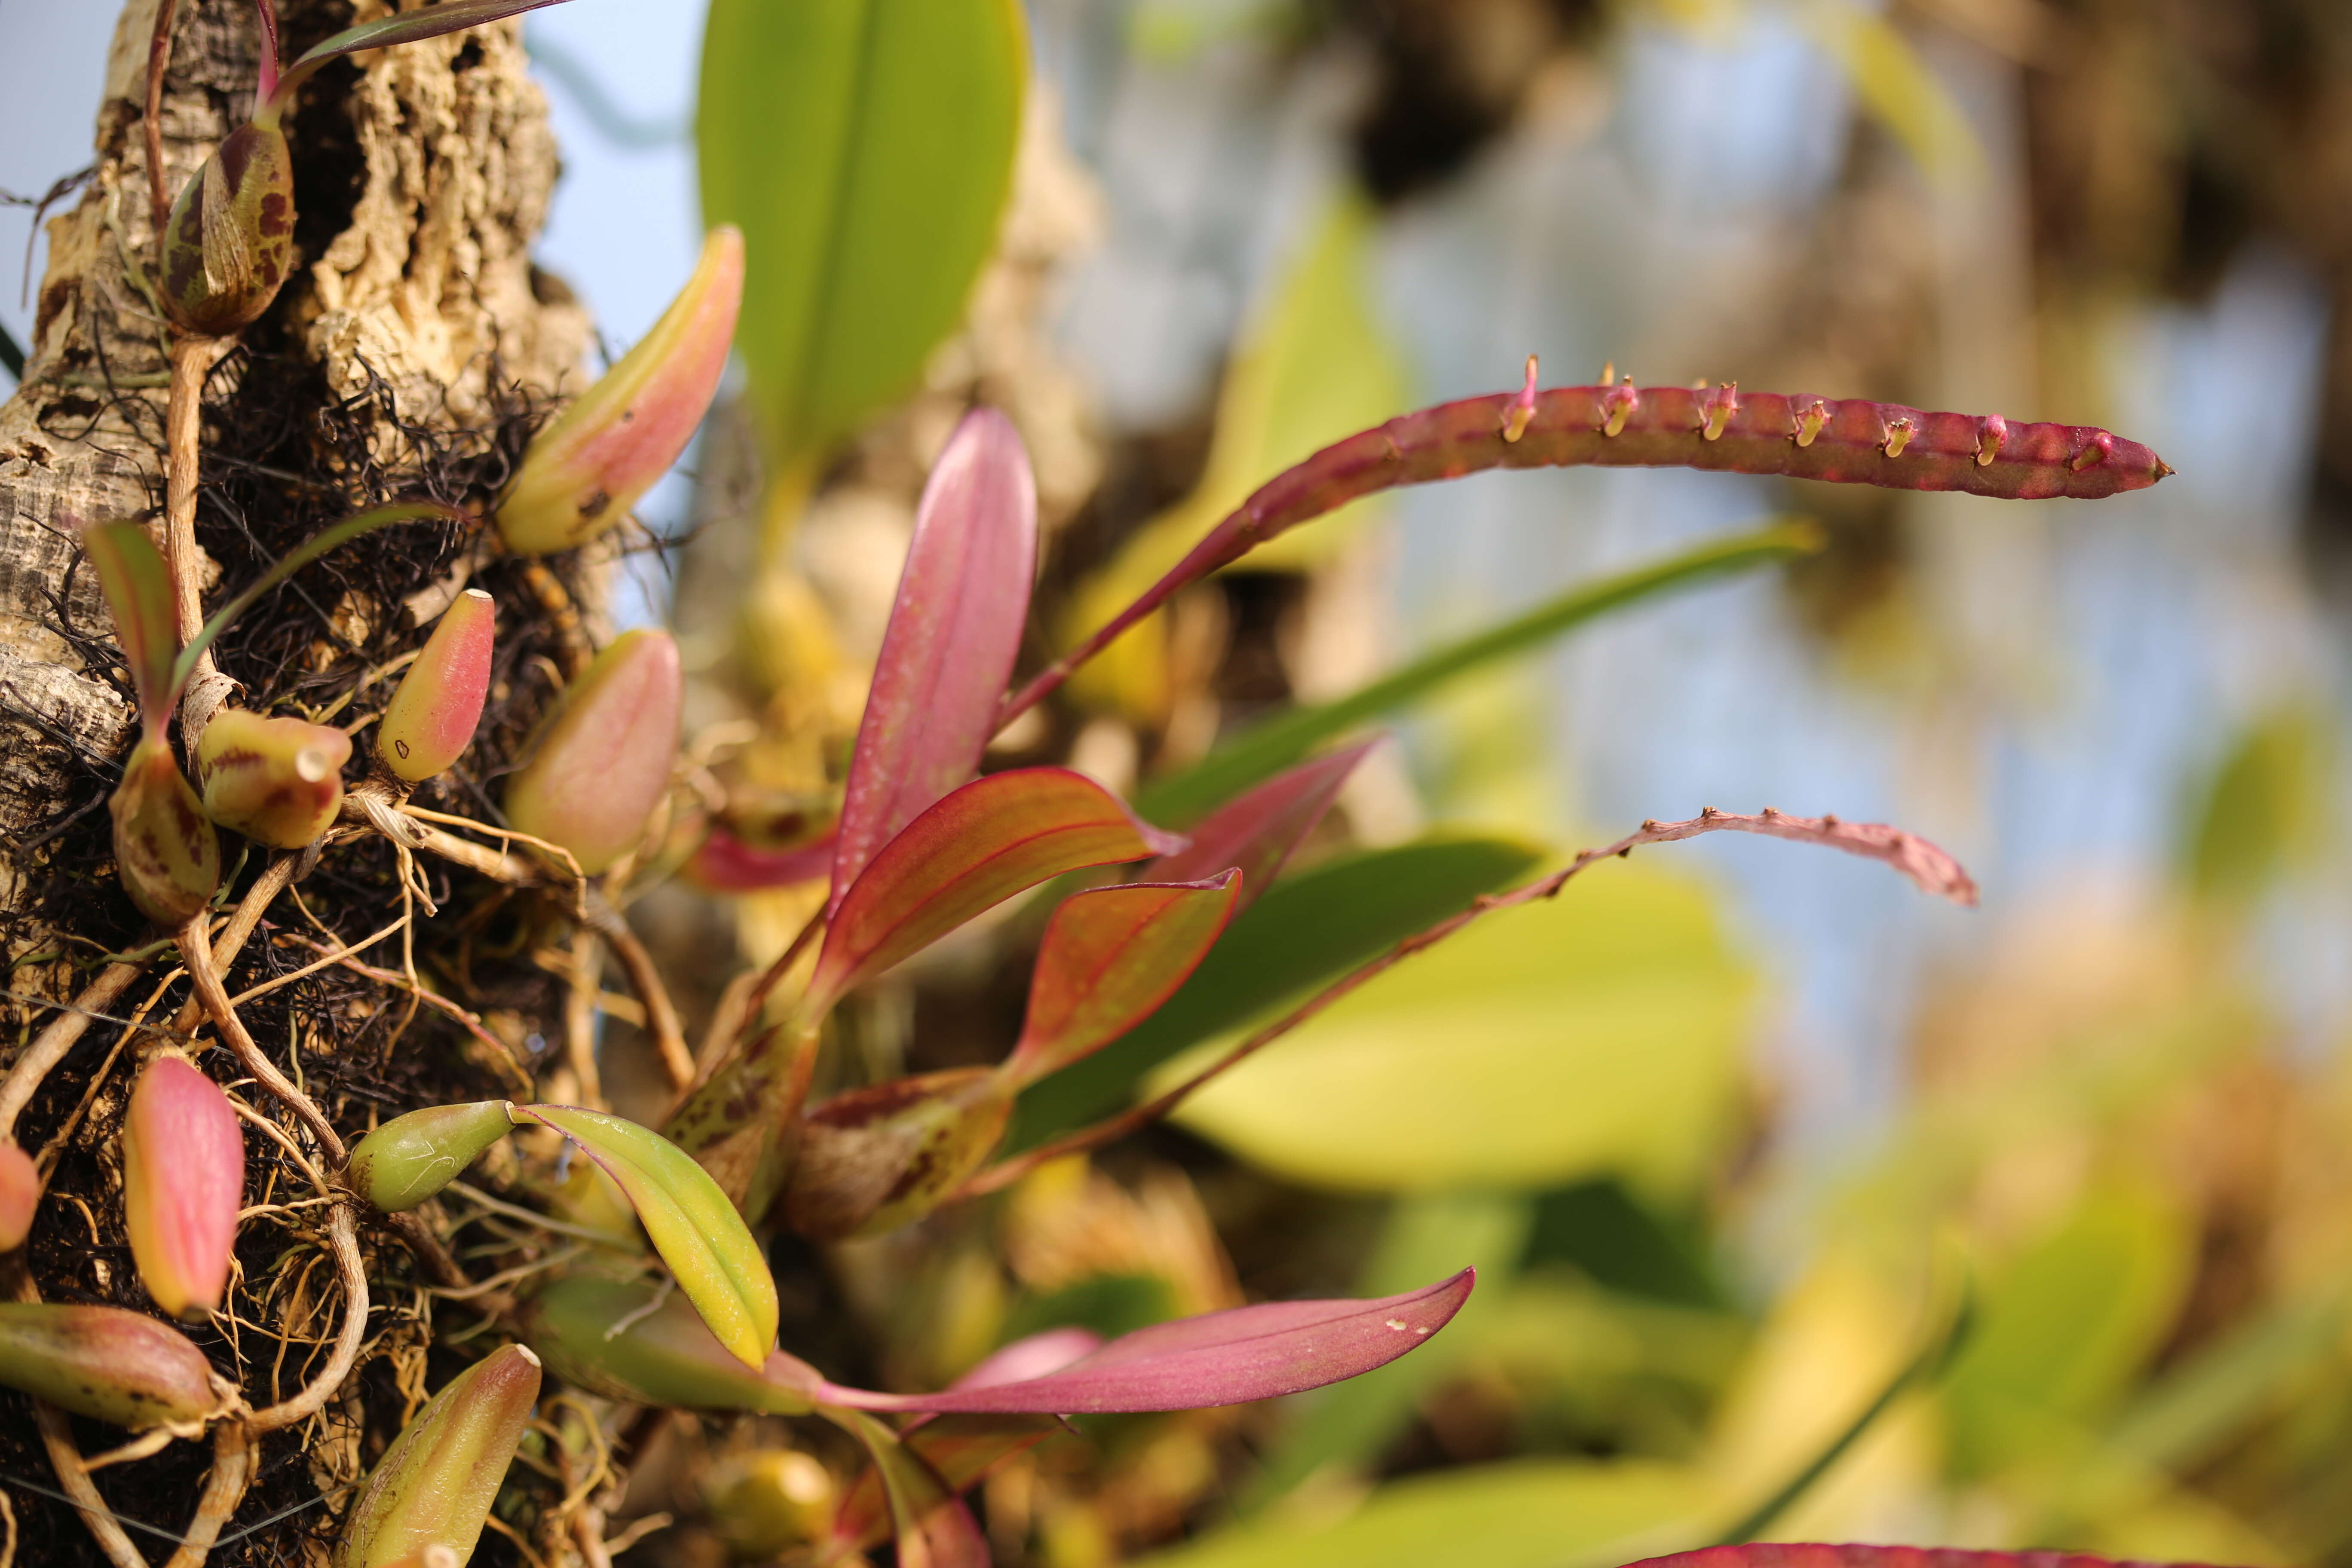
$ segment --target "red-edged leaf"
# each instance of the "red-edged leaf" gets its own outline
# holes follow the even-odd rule
[[[990,1568],[989,1549],[973,1516],[959,1496],[919,1456],[910,1451],[886,1425],[855,1409],[825,1409],[823,1414],[855,1435],[868,1451],[887,1500],[899,1568]]]
[[[956,790],[924,811],[877,855],[842,900],[831,922],[803,1007],[805,1016],[819,1016],[854,984],[894,964],[1005,899],[1070,870],[1175,852],[1185,841],[1138,821],[1118,798],[1090,779],[1064,768],[1041,767],[992,774]]]
[[[698,885],[713,892],[742,892],[794,885],[827,877],[835,859],[835,840],[831,834],[815,843],[782,850],[762,848],[746,843],[723,827],[714,827],[688,861],[685,873]]]
[[[902,1442],[918,1455],[956,1492],[965,1492],[1007,1458],[1032,1447],[1062,1426],[1057,1416],[1034,1415],[964,1415],[919,1417],[900,1434]],[[1100,1347],[1101,1337],[1084,1328],[1066,1326],[1034,1334],[997,1350],[954,1382],[953,1389],[970,1389],[1023,1381],[1059,1370]],[[833,1535],[845,1546],[861,1551],[887,1538],[889,1510],[877,1474],[869,1468],[851,1488],[835,1516]]]
[[[834,867],[830,907],[837,908],[875,855],[920,813],[970,778],[979,764],[1020,645],[1034,570],[1037,535],[1035,486],[1024,447],[1009,419],[985,407],[968,414],[950,437],[926,485],[849,769]]]
[[[1244,889],[1236,914],[1271,886],[1286,861],[1321,819],[1357,765],[1381,740],[1375,738],[1296,766],[1240,795],[1190,828],[1191,847],[1145,868],[1142,879],[1156,881],[1196,880],[1230,866],[1242,870]]]
[[[126,521],[91,525],[79,535],[115,623],[118,640],[124,651],[143,721],[152,728],[166,724],[175,700],[172,692],[173,660],[178,651],[175,611],[168,570],[161,553],[142,525]]]
[[[989,1413],[1082,1414],[1162,1411],[1232,1405],[1301,1392],[1370,1372],[1411,1351],[1451,1320],[1473,1289],[1474,1271],[1468,1270],[1421,1290],[1374,1300],[1314,1300],[1263,1304],[1154,1325],[1119,1338],[1060,1371],[1017,1383],[924,1394],[889,1395],[824,1384],[821,1399],[868,1410]]]
[[[1047,927],[1034,968],[1023,1036],[1001,1071],[1012,1087],[1023,1088],[1076,1061],[1118,1037],[1159,1008],[1202,961],[1239,905],[1247,880],[1239,870],[1229,869],[1210,880],[1118,885],[1079,892],[1058,907]]]
[[[1628,1568],[2207,1568],[2202,1564],[2162,1564],[2061,1552],[2008,1552],[1900,1546],[1804,1543],[1724,1545],[1646,1559]]]

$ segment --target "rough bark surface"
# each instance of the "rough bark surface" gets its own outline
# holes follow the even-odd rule
[[[414,458],[415,426],[486,429],[510,409],[514,388],[550,392],[579,363],[585,319],[528,260],[557,169],[542,98],[529,78],[514,23],[375,53],[328,69],[310,86],[291,129],[299,204],[298,270],[268,316],[247,335],[315,368],[320,398],[373,412],[368,452],[342,454],[348,466],[392,470]],[[50,250],[25,383],[0,411],[0,934],[12,958],[49,940],[26,915],[45,840],[88,792],[88,762],[119,753],[130,713],[121,687],[60,629],[108,627],[89,574],[77,571],[66,520],[153,516],[163,496],[163,346],[156,321],[125,266],[152,255],[142,107],[156,0],[130,0],[118,25],[97,120],[93,168],[78,205],[49,223]],[[258,31],[245,0],[182,0],[162,113],[167,189],[175,191],[251,107]],[[295,1],[280,5],[289,54],[387,5]],[[214,375],[212,399],[234,396],[243,371],[233,360]]]

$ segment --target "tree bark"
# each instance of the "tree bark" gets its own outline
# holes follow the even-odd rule
[[[321,74],[292,124],[302,252],[292,282],[249,335],[314,367],[322,401],[368,399],[374,414],[368,452],[338,454],[345,468],[397,469],[420,428],[487,431],[509,410],[513,386],[546,395],[579,363],[585,317],[529,259],[558,167],[541,95],[527,76],[516,23],[374,53]],[[125,261],[152,265],[152,226],[141,111],[156,0],[130,0],[118,25],[96,126],[93,168],[78,206],[49,223],[50,249],[24,384],[0,412],[0,944],[11,961],[57,942],[40,899],[43,870],[65,816],[92,808],[91,765],[122,751],[130,714],[121,685],[92,664],[111,631],[89,574],[76,571],[70,521],[154,516],[162,501],[164,346]],[[258,44],[252,7],[239,0],[183,0],[162,111],[167,192],[175,191],[251,108]],[[386,11],[381,1],[292,0],[280,7],[289,56],[341,26]],[[239,379],[234,363],[214,375],[215,399]]]

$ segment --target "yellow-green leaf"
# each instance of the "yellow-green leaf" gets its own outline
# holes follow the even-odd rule
[[[1603,1568],[1696,1543],[1708,1498],[1704,1479],[1693,1470],[1649,1463],[1527,1458],[1435,1473],[1386,1485],[1334,1523],[1322,1514],[1270,1515],[1263,1521],[1215,1532],[1175,1551],[1138,1560],[1136,1568],[1429,1568],[1433,1564],[1475,1564],[1479,1568]]]
[[[713,0],[706,26],[697,129],[705,222],[737,224],[746,242],[746,288],[738,336],[776,472],[802,468],[826,444],[911,389],[928,355],[958,322],[972,282],[992,250],[1010,184],[1027,70],[1028,43],[1019,0]]]
[[[694,1160],[656,1132],[616,1117],[572,1107],[533,1105],[510,1111],[519,1124],[528,1120],[551,1127],[572,1142],[610,1175],[633,1204],[656,1251],[719,1342],[749,1367],[760,1368],[776,1340],[780,1310],[775,1287],[761,1247],[716,1183]]]
[[[1496,916],[1382,975],[1202,1091],[1175,1114],[1189,1128],[1285,1176],[1322,1184],[1391,1192],[1548,1184],[1610,1170],[1670,1190],[1696,1180],[1733,1116],[1752,984],[1723,938],[1711,897],[1691,879],[1657,867],[1629,863],[1580,881],[1553,901]],[[1223,1043],[1213,1042],[1168,1066],[1154,1086],[1160,1089]]]

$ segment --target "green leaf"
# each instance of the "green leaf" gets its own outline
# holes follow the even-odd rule
[[[2159,1346],[2194,1271],[2196,1247],[2193,1222],[2151,1192],[2112,1189],[2094,1193],[2064,1221],[2025,1250],[1987,1290],[1974,1337],[1953,1366],[1947,1395],[1954,1468],[1967,1477],[2027,1460],[2056,1418],[2086,1419],[2103,1411]]]
[[[1606,1463],[1540,1458],[1456,1469],[1389,1484],[1336,1523],[1279,1516],[1216,1532],[1174,1551],[1137,1560],[1134,1568],[1430,1568],[1435,1564],[1475,1564],[1476,1568],[1605,1568],[1689,1543],[1709,1497],[1704,1478],[1686,1468],[1639,1462]]]
[[[173,705],[173,664],[176,645],[176,617],[168,570],[162,554],[141,523],[112,521],[89,527],[80,535],[115,624],[117,637],[125,653],[143,722],[155,731],[167,724]]]
[[[957,324],[971,285],[991,252],[1010,187],[1027,72],[1028,42],[1018,0],[713,0],[706,26],[697,126],[705,222],[739,225],[747,240],[747,287],[738,336],[776,472],[803,468],[826,445],[912,388],[929,353]]]
[[[615,1117],[572,1107],[533,1105],[510,1111],[519,1125],[531,1120],[556,1130],[593,1159],[631,1200],[656,1249],[719,1342],[748,1367],[761,1368],[776,1340],[780,1310],[775,1287],[761,1247],[718,1184],[691,1157],[655,1131]]]
[[[1659,867],[1628,864],[1580,881],[1554,900],[1494,916],[1371,981],[1265,1052],[1202,1089],[1173,1114],[1177,1121],[1275,1173],[1311,1184],[1384,1192],[1547,1184],[1604,1172],[1622,1172],[1653,1190],[1687,1190],[1732,1126],[1740,1084],[1739,1048],[1748,1020],[1751,980],[1721,935],[1713,900],[1699,883]],[[1172,1079],[1194,1064],[1190,1057],[1162,1070]]]
[[[1023,1092],[1004,1147],[1014,1152],[1123,1108],[1144,1075],[1179,1053],[1307,992],[1525,873],[1541,856],[1535,847],[1505,838],[1438,838],[1353,858],[1289,878],[1236,918],[1190,980],[1155,1013],[1119,1039]]]
[[[1725,539],[1587,584],[1508,621],[1423,655],[1404,668],[1337,701],[1298,708],[1253,727],[1185,772],[1154,783],[1139,792],[1138,810],[1150,820],[1185,824],[1228,798],[1302,759],[1320,745],[1379,716],[1391,713],[1491,663],[1529,651],[1590,620],[1670,591],[1745,570],[1817,552],[1824,542],[1818,524],[1792,520]]]

